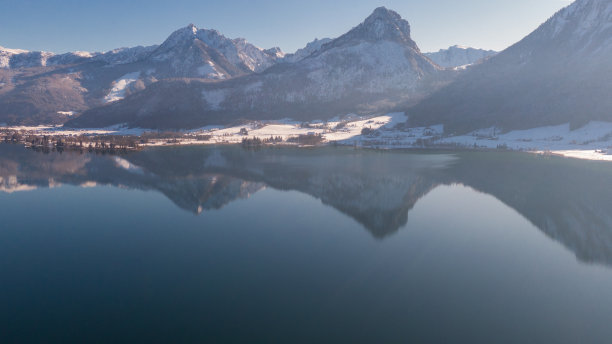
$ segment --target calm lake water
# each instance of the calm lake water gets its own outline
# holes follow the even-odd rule
[[[44,154],[13,145],[0,144],[0,343],[46,342],[219,343],[608,343],[612,337],[612,164],[509,153],[431,153],[363,151],[341,148],[244,150],[238,147],[193,147],[152,149],[120,156],[68,152]]]

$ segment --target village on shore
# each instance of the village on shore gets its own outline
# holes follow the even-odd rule
[[[404,113],[392,113],[384,115],[365,117],[350,115],[328,121],[317,121],[306,123],[287,120],[265,122],[253,121],[227,127],[213,126],[190,130],[166,131],[123,127],[119,126],[97,129],[70,129],[59,126],[15,127],[0,127],[0,142],[22,144],[29,148],[46,151],[53,150],[73,150],[109,153],[123,153],[158,146],[203,145],[219,145],[234,144],[246,147],[281,146],[311,147],[326,145],[376,149],[433,149],[456,150],[510,150],[583,159],[612,161],[612,123],[592,122],[581,128],[571,130],[569,124],[503,133],[495,128],[484,129],[462,136],[445,136],[443,126],[406,128],[406,117]]]

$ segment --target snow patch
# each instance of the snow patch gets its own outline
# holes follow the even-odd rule
[[[26,184],[22,184],[18,181],[18,177],[15,175],[11,175],[6,178],[0,176],[0,192],[10,193],[28,191],[32,191],[38,188],[35,186]]]
[[[124,99],[125,97],[127,87],[138,80],[140,76],[141,72],[134,72],[125,75],[118,79],[113,82],[111,90],[107,96],[103,99],[106,103],[110,103],[118,101]]]
[[[57,114],[62,115],[64,115],[70,117],[75,115],[77,113],[73,111],[58,111]]]
[[[143,174],[144,172],[142,168],[136,165],[135,165],[124,159],[119,157],[114,157],[115,163],[116,166],[124,169],[130,172],[138,174]]]
[[[208,63],[204,65],[197,68],[197,73],[201,76],[209,79],[213,79],[220,80],[225,79],[225,76],[216,69],[215,65],[212,61],[208,61]]]

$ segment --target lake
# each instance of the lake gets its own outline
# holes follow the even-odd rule
[[[348,148],[269,148],[248,151],[239,147],[164,147],[115,156],[73,152],[36,152],[17,145],[0,144],[0,343],[46,342],[246,343],[604,343],[612,337],[612,164],[506,152],[427,152],[355,150]]]

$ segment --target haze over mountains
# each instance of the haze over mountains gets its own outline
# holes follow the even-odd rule
[[[426,56],[440,66],[447,68],[458,67],[465,67],[482,61],[487,58],[496,54],[498,52],[491,50],[477,49],[464,46],[456,45],[450,47],[447,49],[442,49],[437,52],[425,53]]]
[[[73,127],[101,127],[118,124],[134,127],[169,129],[195,128],[212,124],[228,124],[243,120],[263,120],[289,118],[300,121],[323,120],[352,113],[367,115],[399,110],[408,113],[408,126],[444,125],[445,134],[459,134],[494,126],[504,131],[571,122],[575,128],[593,120],[612,121],[612,101],[608,96],[612,90],[609,81],[612,76],[612,2],[608,0],[577,0],[520,42],[499,53],[456,46],[438,52],[423,54],[411,37],[410,25],[396,13],[385,8],[378,8],[362,23],[338,38],[315,40],[293,54],[286,54],[277,48],[263,50],[242,39],[230,39],[215,30],[199,29],[191,25],[176,31],[160,46],[125,48],[105,53],[73,53],[58,55],[0,48],[0,124],[61,124]]]
[[[466,133],[479,128],[497,127],[503,130],[524,129],[570,122],[575,129],[593,120],[612,121],[612,43],[612,0],[578,0],[555,15],[524,39],[462,75],[457,80],[408,111],[411,125],[428,125],[444,123],[446,133],[454,134]]]

